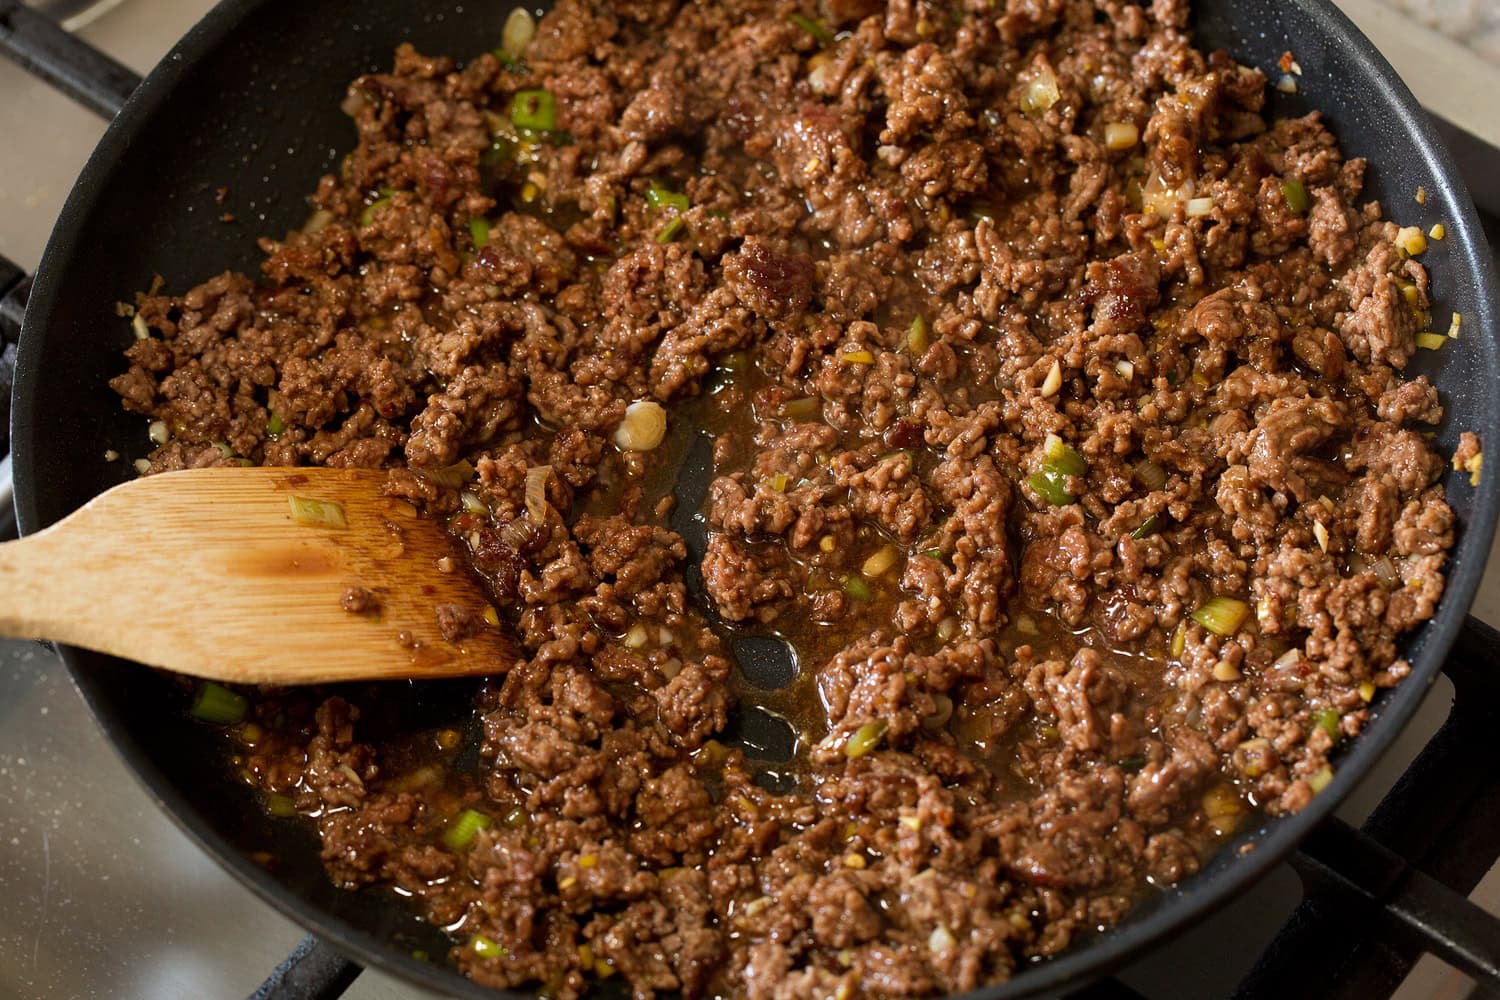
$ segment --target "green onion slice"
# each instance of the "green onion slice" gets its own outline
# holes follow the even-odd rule
[[[267,796],[265,800],[265,809],[269,815],[279,818],[289,818],[297,815],[294,801],[288,796],[274,793]]]
[[[510,108],[510,119],[517,128],[548,132],[554,131],[556,124],[556,108],[555,97],[550,91],[543,89],[529,89],[519,91],[513,96]]]
[[[860,757],[875,749],[883,738],[889,728],[888,723],[882,720],[875,720],[864,724],[849,737],[844,746],[844,752],[847,758],[854,759]]]
[[[470,939],[469,947],[479,957],[489,959],[496,959],[505,957],[508,953],[504,947],[491,939],[481,934],[476,934]]]
[[[835,35],[828,27],[818,20],[799,13],[794,13],[788,16],[788,20],[810,35],[821,45],[827,45],[835,41]]]
[[[924,317],[918,315],[912,322],[909,329],[907,340],[909,349],[914,357],[921,357],[927,350],[930,344],[929,327]]]
[[[1132,532],[1130,537],[1135,540],[1141,540],[1155,534],[1159,528],[1158,516],[1153,514],[1146,519],[1139,527]]]
[[[1062,507],[1076,502],[1076,498],[1068,491],[1066,475],[1045,465],[1042,469],[1028,478],[1028,483],[1035,492],[1053,506]]]
[[[1044,450],[1043,467],[1070,476],[1084,476],[1087,471],[1087,463],[1078,452],[1055,435],[1048,435]]]
[[[1314,713],[1313,719],[1317,728],[1324,730],[1335,741],[1339,740],[1342,734],[1340,726],[1341,716],[1340,712],[1334,708],[1325,708]]]
[[[390,196],[385,196],[372,203],[363,210],[360,217],[360,224],[366,227],[370,226],[373,222],[374,215],[377,210],[386,207],[392,202]]]
[[[868,603],[874,600],[874,593],[868,582],[863,577],[856,575],[850,575],[845,579],[843,587],[845,593],[853,599]]]
[[[782,408],[783,415],[797,421],[811,420],[817,416],[820,408],[820,400],[816,397],[804,397],[787,401]]]
[[[488,243],[491,231],[490,223],[482,217],[475,217],[470,219],[468,223],[472,241],[476,250],[482,248]]]
[[[1222,637],[1234,634],[1239,628],[1249,613],[1248,603],[1232,598],[1215,596],[1189,616],[1211,632]]]
[[[1307,212],[1310,206],[1310,198],[1304,183],[1300,180],[1293,178],[1283,182],[1281,190],[1288,206],[1294,213],[1301,214]]]
[[[454,851],[462,851],[471,846],[480,830],[489,828],[492,824],[492,819],[487,814],[471,809],[467,809],[460,813],[444,832],[442,838],[445,845]]]
[[[191,716],[201,721],[219,725],[235,725],[244,720],[248,709],[247,699],[238,693],[218,683],[208,681],[199,686],[189,711]]]
[[[267,424],[267,434],[273,437],[277,436],[284,432],[285,428],[285,423],[280,415],[272,411]]]
[[[346,529],[348,524],[342,504],[334,501],[325,501],[292,495],[288,497],[292,517],[295,522],[305,526],[338,529]]]
[[[674,192],[663,186],[658,182],[652,179],[647,194],[647,200],[651,207],[656,209],[673,208],[679,213],[686,213],[691,205],[687,194]]]
[[[681,216],[676,216],[667,222],[656,234],[655,241],[659,244],[668,244],[674,242],[685,227],[685,222]]]

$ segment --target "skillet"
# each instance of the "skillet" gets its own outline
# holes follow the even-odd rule
[[[105,381],[120,370],[130,331],[113,309],[160,275],[170,289],[183,289],[227,268],[253,272],[260,260],[256,236],[285,232],[305,219],[304,196],[355,141],[339,106],[349,79],[384,67],[402,40],[428,52],[472,56],[498,41],[509,5],[413,4],[382,0],[353,5],[300,4],[288,0],[225,0],[180,42],[124,105],[81,176],[61,216],[31,291],[19,351],[12,420],[17,516],[24,533],[43,528],[130,474],[130,461],[150,451],[143,421],[124,413]],[[1437,314],[1463,313],[1463,337],[1440,352],[1422,351],[1408,373],[1427,373],[1442,392],[1448,414],[1435,443],[1451,454],[1463,429],[1500,443],[1500,317],[1489,253],[1471,203],[1441,142],[1395,72],[1327,0],[1199,0],[1195,30],[1201,47],[1222,49],[1278,79],[1280,54],[1293,49],[1303,71],[1297,94],[1272,93],[1272,117],[1320,109],[1348,152],[1372,160],[1367,192],[1404,224],[1445,223],[1449,236],[1423,259],[1433,270]],[[251,889],[344,953],[450,995],[495,997],[444,967],[412,959],[413,950],[444,954],[443,939],[393,898],[337,890],[327,881],[312,834],[264,816],[250,790],[229,779],[219,760],[219,736],[188,720],[182,695],[170,679],[81,650],[66,649],[63,657],[104,731],[151,793],[190,837]],[[1380,696],[1365,734],[1340,758],[1333,782],[1303,813],[1246,829],[1198,875],[1146,901],[1123,924],[1010,981],[973,994],[992,1000],[1049,993],[1092,979],[1243,891],[1304,839],[1366,773],[1412,715],[1460,630],[1484,568],[1500,498],[1493,472],[1472,488],[1465,473],[1445,480],[1461,528],[1440,610],[1406,647],[1413,671],[1399,687]],[[440,714],[466,697],[465,687],[430,683],[393,692],[407,712]],[[116,110],[107,88],[90,90],[86,83],[74,87],[104,114]],[[0,0],[0,43],[16,2]],[[1418,186],[1427,190],[1425,206],[1412,201]],[[110,448],[123,460],[102,461]]]

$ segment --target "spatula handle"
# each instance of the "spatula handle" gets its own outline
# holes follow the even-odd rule
[[[46,531],[20,540],[0,544],[0,637],[71,642],[74,630],[67,626],[89,612],[88,584],[77,577],[76,566],[61,562],[56,538]]]

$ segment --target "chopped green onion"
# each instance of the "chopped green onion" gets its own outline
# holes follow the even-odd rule
[[[220,725],[234,725],[243,721],[248,709],[248,703],[245,697],[226,687],[211,681],[206,681],[198,688],[189,711],[190,715],[198,720]]]
[[[278,794],[271,794],[266,797],[265,804],[266,812],[273,817],[282,818],[289,818],[297,815],[294,801],[289,796]]]
[[[360,217],[360,225],[367,227],[373,223],[374,214],[377,209],[381,209],[387,206],[392,202],[390,196],[385,196],[372,203],[363,210]]]
[[[332,501],[324,501],[292,495],[288,497],[292,519],[299,524],[312,527],[324,527],[336,529],[346,529],[348,524],[343,507],[340,503]]]
[[[804,397],[786,402],[782,408],[783,415],[797,421],[809,420],[816,417],[820,408],[820,400],[816,397]]]
[[[1133,772],[1138,771],[1147,763],[1146,755],[1138,754],[1126,757],[1119,762],[1119,766],[1124,770]]]
[[[470,949],[481,958],[490,959],[505,958],[509,952],[501,945],[489,938],[481,934],[475,934],[470,940],[469,945]]]
[[[1076,498],[1067,490],[1067,477],[1062,473],[1044,466],[1041,470],[1029,477],[1028,483],[1035,492],[1053,506],[1062,507],[1076,502]]]
[[[267,434],[273,437],[277,436],[284,432],[285,428],[285,424],[281,416],[277,413],[272,411],[267,424]]]
[[[850,598],[868,603],[874,600],[874,592],[868,583],[863,577],[856,575],[850,575],[844,581],[843,590]]]
[[[491,230],[490,222],[481,217],[474,217],[469,220],[469,228],[473,244],[476,249],[484,247],[489,241]]]
[[[1157,515],[1151,515],[1136,529],[1132,532],[1130,537],[1135,540],[1142,540],[1156,533],[1158,529],[1158,519]]]
[[[1043,467],[1070,476],[1083,476],[1087,471],[1087,465],[1081,454],[1061,440],[1058,436],[1049,434],[1045,443]]]
[[[519,128],[548,132],[554,130],[556,123],[555,97],[550,91],[543,89],[530,89],[517,92],[513,97],[510,108],[510,117],[513,124]]]
[[[668,221],[656,234],[655,241],[659,244],[668,244],[674,241],[685,227],[685,221],[680,215]]]
[[[1335,741],[1339,740],[1341,736],[1340,722],[1341,718],[1340,712],[1334,708],[1325,708],[1315,712],[1313,717],[1316,727],[1324,731]]]
[[[908,334],[908,346],[911,352],[916,358],[924,355],[930,343],[928,324],[922,316],[918,315],[912,322]]]
[[[847,758],[853,759],[863,756],[875,748],[883,738],[889,728],[888,723],[882,720],[876,720],[864,724],[849,737],[844,746],[844,752]]]
[[[921,552],[921,555],[933,559],[942,560],[944,556],[943,550],[940,548],[931,548]]]
[[[674,192],[652,179],[647,194],[647,200],[651,207],[656,209],[673,208],[679,213],[686,213],[691,205],[687,194]]]
[[[1185,649],[1186,633],[1186,622],[1179,622],[1179,624],[1174,632],[1171,642],[1171,655],[1173,659],[1180,659]]]
[[[1301,214],[1307,212],[1310,206],[1310,197],[1304,184],[1301,180],[1293,178],[1283,182],[1281,190],[1288,206],[1294,213]]]
[[[442,835],[443,843],[452,850],[461,851],[471,846],[480,830],[489,828],[492,824],[492,819],[487,815],[474,809],[466,809],[452,822]]]
[[[818,20],[799,13],[793,13],[788,16],[788,20],[807,33],[821,45],[827,45],[835,41],[835,35],[828,27]]]
[[[1190,617],[1211,632],[1222,637],[1234,634],[1239,628],[1249,613],[1249,606],[1243,601],[1226,597],[1214,597],[1192,613]]]
[[[503,53],[510,60],[518,60],[534,36],[536,29],[535,21],[531,14],[522,7],[516,7],[509,14],[503,27],[501,45],[496,53]]]
[[[1307,779],[1310,786],[1315,793],[1319,793],[1331,783],[1334,775],[1331,766],[1325,765]]]

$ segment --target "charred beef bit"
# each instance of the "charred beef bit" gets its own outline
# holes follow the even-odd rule
[[[364,587],[352,586],[345,591],[340,600],[340,604],[343,609],[351,614],[377,614],[381,607],[380,601],[374,592]]]
[[[796,319],[806,310],[812,294],[814,278],[814,266],[811,258],[804,254],[780,254],[761,239],[747,239],[739,251],[724,258],[724,278],[738,299],[767,321]]]
[[[1480,439],[1474,433],[1466,431],[1461,433],[1459,446],[1455,452],[1452,461],[1452,465],[1455,470],[1461,470],[1470,474],[1471,479],[1476,485],[1482,470],[1482,451]]]
[[[132,305],[136,338],[113,385],[127,409],[155,420],[149,471],[248,462],[387,468],[386,492],[444,521],[526,654],[483,683],[466,726],[413,733],[403,694],[266,692],[255,710],[265,733],[235,770],[314,820],[332,881],[400,890],[432,924],[461,928],[448,959],[477,982],[573,1000],[612,976],[630,993],[800,998],[950,994],[986,987],[1124,917],[1143,890],[1190,876],[1253,808],[1292,813],[1311,802],[1370,717],[1370,703],[1409,673],[1400,642],[1435,613],[1458,524],[1444,492],[1482,474],[1479,440],[1462,434],[1450,478],[1428,435],[1444,416],[1438,389],[1403,372],[1434,296],[1425,267],[1396,248],[1397,226],[1361,197],[1365,172],[1315,115],[1267,122],[1263,74],[1191,48],[1186,0],[1010,0],[992,5],[830,0],[800,10],[748,2],[559,0],[515,63],[484,54],[465,65],[402,46],[391,70],[354,80],[345,104],[359,137],[342,170],[319,181],[306,226],[262,244],[260,279],[222,273],[177,296],[155,288]],[[739,700],[787,713],[808,738],[768,792],[760,763],[724,745]],[[772,696],[739,677],[719,626],[791,642],[799,678]],[[703,509],[683,510],[667,481],[697,433],[713,439]],[[615,437],[628,405],[664,403],[669,435],[650,452]],[[705,531],[700,566],[667,520],[676,508]],[[465,608],[432,608],[451,643],[479,625]],[[374,583],[344,595],[351,614],[378,610]],[[511,105],[530,90],[541,120],[522,132]],[[481,734],[477,768],[461,750],[468,730]]]
[[[456,644],[471,635],[476,624],[476,619],[472,612],[456,604],[447,603],[436,605],[434,609],[439,632],[447,642]]]

